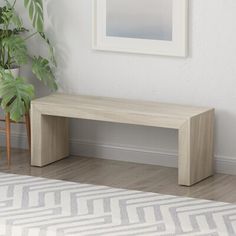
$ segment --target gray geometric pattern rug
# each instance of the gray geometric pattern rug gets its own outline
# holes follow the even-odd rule
[[[218,236],[236,235],[236,205],[226,203],[172,196],[153,193],[136,191],[84,184],[38,178],[34,177],[0,173],[0,236],[160,236],[172,236],[176,235],[195,236]]]

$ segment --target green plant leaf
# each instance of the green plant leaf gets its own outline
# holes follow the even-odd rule
[[[5,7],[0,7],[0,24],[3,24],[4,22],[3,16],[4,8]]]
[[[37,78],[41,81],[53,91],[55,91],[57,90],[57,86],[54,75],[50,66],[50,64],[48,60],[40,56],[36,58],[36,57],[33,58],[32,69],[33,72]]]
[[[3,39],[2,42],[3,47],[5,47],[11,58],[13,58],[15,62],[19,65],[22,65],[27,63],[28,62],[27,49],[25,42],[20,36],[14,35],[12,35],[8,37]]]
[[[3,80],[12,79],[13,75],[9,72],[11,71],[7,71],[2,67],[0,65],[0,80]]]
[[[44,31],[44,27],[43,25],[44,21],[43,12],[43,4],[42,0],[24,0],[24,4],[26,8],[27,8],[29,12],[29,16],[32,21],[34,27],[38,32],[42,32]]]
[[[34,96],[34,89],[33,85],[29,84],[30,83],[25,82],[24,78],[20,77],[15,78],[9,73],[5,73],[5,75],[4,79],[0,80],[0,87],[1,107],[7,114],[9,111],[11,119],[15,121],[19,121],[22,117],[24,115],[28,112],[30,107],[30,103]]]
[[[57,68],[57,63],[56,61],[54,49],[55,51],[55,49],[52,45],[50,41],[45,34],[46,33],[40,33],[40,35],[47,44],[49,49],[50,59],[50,60],[55,68],[56,66]]]
[[[22,20],[10,3],[6,0],[6,6],[0,8],[0,23],[6,25],[11,24],[15,27],[19,29],[22,28],[23,24]]]
[[[20,33],[29,32],[29,30],[23,27],[19,28],[16,28],[12,30],[12,33],[16,35],[19,35]]]
[[[6,6],[4,6],[1,10],[1,20],[3,24],[7,25],[9,24],[12,17],[12,13],[11,9]]]
[[[17,29],[21,29],[23,27],[23,23],[21,18],[19,16],[15,11],[13,8],[12,12],[13,12],[11,20],[11,23],[14,24]]]

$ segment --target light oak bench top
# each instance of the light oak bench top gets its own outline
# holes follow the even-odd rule
[[[32,101],[32,104],[36,104],[42,107],[44,114],[86,119],[108,121],[113,122],[133,124],[149,126],[153,126],[167,128],[174,128],[178,129],[186,120],[213,109],[211,108],[197,107],[155,102],[145,101],[141,101],[126,99],[104,97],[80,95],[69,95],[57,93]]]

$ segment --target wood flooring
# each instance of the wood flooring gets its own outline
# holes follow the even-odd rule
[[[104,185],[113,187],[138,190],[143,191],[147,191],[165,194],[198,198],[235,203],[236,203],[236,176],[217,174],[191,187],[178,186],[178,176],[177,169],[150,165],[130,163],[92,158],[84,157],[70,157],[47,166],[43,168],[33,167],[30,166],[30,156],[29,151],[13,149],[12,152],[12,162],[10,170],[7,167],[5,148],[1,152],[2,154],[0,160],[0,172],[5,172],[23,175],[28,175],[69,181],[99,185]]]

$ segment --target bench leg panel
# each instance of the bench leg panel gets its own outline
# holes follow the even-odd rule
[[[214,111],[212,110],[193,117],[189,120],[180,128],[179,133],[179,162],[178,166],[179,170],[179,184],[181,185],[190,186],[212,175],[213,173],[213,140],[214,118]]]
[[[31,111],[32,136],[31,161],[31,165],[41,167],[49,164],[69,156],[69,140],[68,123],[68,119],[63,117],[59,117],[44,115],[37,109],[37,107],[32,106]]]

